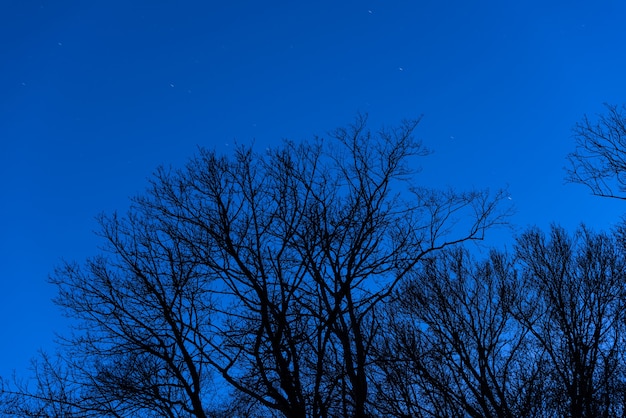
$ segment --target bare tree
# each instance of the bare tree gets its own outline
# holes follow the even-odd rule
[[[14,377],[14,382],[4,380],[0,381],[0,402],[2,414],[6,416],[29,417],[64,417],[95,416],[86,412],[80,406],[79,401],[75,395],[78,389],[73,386],[74,380],[68,370],[60,359],[53,360],[46,353],[41,353],[40,358],[32,362],[33,377],[27,381]]]
[[[466,249],[457,248],[429,258],[420,269],[399,287],[395,301],[388,306],[388,331],[382,340],[379,356],[381,378],[377,381],[379,409],[384,416],[413,417],[539,417],[542,411],[540,353],[533,352],[528,331],[517,324],[509,308],[523,297],[523,291],[512,261],[505,255],[493,252],[487,261],[474,262]]]
[[[625,416],[626,386],[625,330],[626,312],[626,266],[623,229],[614,235],[593,233],[583,227],[570,237],[562,228],[553,227],[548,238],[538,229],[530,229],[518,238],[514,259],[495,252],[486,262],[471,261],[466,250],[456,249],[430,256],[401,283],[392,302],[386,305],[385,332],[377,339],[376,356],[379,378],[375,380],[377,408],[381,415],[403,417],[543,417],[560,416],[576,418]]]
[[[70,262],[56,271],[51,280],[60,289],[56,301],[76,322],[76,334],[64,338],[62,355],[56,365],[44,360],[36,370],[37,386],[34,392],[22,391],[24,400],[69,408],[78,416],[185,416],[206,417],[206,387],[211,384],[211,370],[206,359],[210,353],[206,336],[210,335],[211,296],[207,291],[212,279],[201,262],[181,239],[182,235],[168,228],[148,206],[136,205],[126,219],[115,216],[101,218],[102,234],[106,241],[105,255],[88,260],[84,268]]]
[[[127,217],[101,217],[107,255],[90,260],[83,268],[69,263],[52,277],[61,291],[57,302],[82,325],[67,341],[70,354],[66,365],[77,377],[76,399],[83,409],[112,416],[157,415],[209,417],[211,409],[235,416],[281,416],[290,417],[367,416],[373,411],[371,392],[373,342],[380,332],[379,309],[397,285],[427,254],[457,242],[482,239],[485,230],[505,219],[497,204],[504,194],[475,191],[466,193],[440,192],[414,186],[414,158],[428,153],[412,136],[419,121],[407,121],[396,128],[370,133],[362,116],[350,128],[336,130],[328,141],[320,139],[300,144],[287,141],[282,147],[260,155],[242,146],[229,158],[204,149],[181,170],[158,169],[147,194],[138,198]],[[222,396],[231,404],[214,407],[211,398],[215,373],[224,381],[233,396]]]
[[[575,126],[574,131],[576,142],[576,150],[568,155],[569,165],[567,172],[567,179],[572,182],[583,184],[589,188],[594,195],[622,199],[626,199],[626,137],[626,107],[620,107],[613,105],[606,105],[607,113],[599,116],[597,121],[591,121],[587,116]]]
[[[549,238],[536,229],[529,230],[518,239],[517,252],[525,278],[527,297],[515,312],[517,319],[535,338],[539,347],[546,352],[548,372],[545,379],[546,405],[558,415],[572,417],[609,417],[622,416],[626,413],[625,406],[624,319],[626,294],[624,282],[626,267],[622,249],[613,236],[593,233],[582,227],[574,236],[570,236],[561,228],[553,226]]]

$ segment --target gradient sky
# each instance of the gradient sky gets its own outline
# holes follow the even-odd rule
[[[460,0],[266,1],[0,0],[0,292],[0,376],[16,369],[21,375],[38,349],[53,350],[54,332],[64,332],[66,323],[50,299],[56,294],[46,277],[62,259],[80,261],[99,252],[94,218],[99,212],[126,211],[130,196],[141,193],[154,169],[161,164],[181,166],[201,145],[228,153],[236,143],[255,143],[259,148],[279,143],[282,138],[307,139],[351,122],[359,111],[369,113],[372,129],[424,114],[416,134],[435,153],[423,160],[422,185],[462,189],[507,187],[518,212],[511,221],[520,227],[535,224],[543,228],[556,221],[571,230],[582,222],[601,230],[617,223],[626,207],[624,202],[593,197],[583,186],[564,184],[565,155],[573,149],[572,126],[585,115],[601,113],[603,103],[626,103],[626,1],[473,1]]]

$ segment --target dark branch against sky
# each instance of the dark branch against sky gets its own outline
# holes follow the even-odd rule
[[[180,166],[201,146],[230,154],[237,143],[251,143],[261,151],[285,138],[299,140],[320,135],[352,121],[358,112],[369,114],[371,128],[425,115],[415,133],[435,153],[421,161],[423,185],[458,189],[507,187],[518,214],[511,220],[517,225],[546,227],[553,221],[572,229],[583,221],[593,228],[610,228],[624,211],[622,202],[595,198],[583,187],[564,183],[565,156],[573,150],[572,127],[587,113],[591,119],[605,104],[626,102],[626,83],[624,79],[626,33],[623,29],[626,5],[621,1],[577,2],[516,2],[408,1],[236,2],[54,1],[4,1],[0,7],[0,173],[4,201],[0,208],[0,308],[2,344],[0,374],[6,375],[14,368],[22,371],[39,348],[51,349],[55,331],[64,331],[65,322],[51,302],[54,290],[46,278],[61,259],[78,260],[98,252],[95,217],[99,212],[126,211],[129,197],[141,192],[158,164]],[[497,243],[506,242],[506,233],[499,232]]]

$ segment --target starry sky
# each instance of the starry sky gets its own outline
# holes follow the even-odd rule
[[[160,165],[182,166],[200,145],[228,154],[236,145],[254,143],[259,149],[279,144],[282,139],[305,140],[351,123],[359,112],[368,114],[372,130],[424,115],[415,135],[435,152],[424,160],[419,177],[420,185],[460,189],[507,187],[517,212],[510,221],[519,228],[534,224],[546,229],[554,221],[571,230],[583,222],[595,229],[606,229],[617,223],[626,209],[622,201],[593,197],[583,186],[564,183],[565,156],[573,149],[572,127],[586,114],[591,117],[603,111],[603,103],[626,103],[626,2],[621,0],[571,1],[358,0],[276,1],[54,0],[1,0],[0,5],[0,271],[0,375],[23,374],[39,349],[53,352],[55,333],[66,332],[67,322],[51,301],[56,292],[46,278],[63,259],[80,261],[98,253],[96,214],[127,211],[130,197],[143,191],[153,170]],[[511,245],[510,232],[495,232],[494,245]]]

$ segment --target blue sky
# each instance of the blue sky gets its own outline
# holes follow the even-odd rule
[[[56,290],[46,282],[48,275],[62,259],[80,261],[99,252],[94,218],[99,212],[126,211],[129,197],[142,192],[152,171],[160,164],[181,166],[200,145],[228,153],[236,143],[276,146],[282,138],[307,139],[351,122],[359,111],[369,113],[372,129],[424,114],[416,135],[435,153],[423,161],[422,185],[462,189],[507,186],[518,213],[511,220],[521,227],[534,224],[544,228],[554,221],[572,229],[582,222],[600,230],[616,223],[626,208],[622,202],[595,198],[582,186],[564,184],[565,155],[574,149],[571,128],[583,115],[601,112],[603,103],[626,103],[626,3],[622,1],[407,1],[385,0],[293,2],[213,1],[83,1],[5,0],[0,3],[0,184],[3,196],[0,217],[0,375],[24,371],[39,348],[51,350],[55,332],[64,332],[65,322],[51,300]],[[499,232],[497,242],[507,242],[505,233]]]

